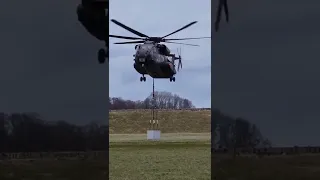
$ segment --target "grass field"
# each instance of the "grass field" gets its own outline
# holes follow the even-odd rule
[[[162,110],[157,112],[157,119],[159,120],[162,133],[209,133],[211,129],[211,111],[209,110],[198,111],[186,110]],[[117,111],[109,111],[109,134],[137,134],[146,133],[147,129],[149,126],[149,122],[152,118],[151,110],[140,110],[132,111],[121,110]]]
[[[252,157],[238,157],[234,160],[230,158],[219,156],[213,156],[213,170],[212,174],[218,179],[226,180],[230,179],[235,180],[271,180],[269,179],[278,180],[283,180],[287,179],[294,180],[316,180],[320,179],[320,155],[302,155],[298,156],[273,156],[260,158]]]
[[[28,160],[18,160],[4,161],[0,161],[0,179],[3,180],[88,180],[92,179],[97,180],[103,180],[107,179],[108,175],[108,163],[106,159],[102,159],[99,161],[87,161],[75,160],[60,160],[62,161],[54,160],[36,160],[32,161]]]
[[[110,135],[109,152],[110,156],[109,163],[110,180],[133,180],[137,179],[152,180],[209,180],[211,176],[210,161],[210,134],[192,133],[187,133],[175,134],[163,134],[163,140],[156,142],[152,142],[146,141],[146,134],[126,135]]]
[[[211,176],[210,161],[210,128],[211,114],[209,110],[203,111],[180,110],[178,111],[159,111],[156,116],[159,121],[162,134],[160,142],[152,142],[146,141],[146,134],[152,115],[150,110],[138,110],[136,111],[111,111],[109,114],[109,138],[110,142],[109,144],[110,180],[136,180],[136,179],[151,180],[209,180]]]
[[[215,154],[211,158],[209,139],[210,141],[210,111],[160,111],[158,115],[160,122],[161,131],[166,134],[162,134],[161,142],[146,142],[146,131],[148,127],[148,121],[152,118],[150,110],[148,111],[116,111],[110,112],[110,180],[117,180],[146,179],[150,180],[157,179],[170,179],[174,180],[185,179],[210,179],[211,175],[219,180],[282,180],[286,179],[295,180],[316,180],[320,179],[320,155],[280,156],[272,156],[259,158],[255,156],[245,157],[236,157],[236,159],[232,159],[232,155],[221,155]],[[212,160],[212,173],[210,168],[211,166],[210,157]]]
[[[118,112],[110,112],[110,123],[109,162],[104,158],[97,160],[22,160],[0,161],[0,180],[5,180],[9,179],[18,180],[87,180],[91,179],[98,180],[104,180],[108,178],[108,165],[109,167],[109,176],[110,180],[134,180],[138,179],[149,180],[209,180],[212,174],[217,180],[282,180],[286,179],[295,180],[316,180],[320,179],[320,155],[272,156],[259,158],[254,156],[246,157],[237,157],[233,160],[231,155],[221,155],[215,154],[211,157],[210,149],[210,111],[163,111],[158,113],[161,125],[161,130],[166,133],[161,135],[161,141],[155,142],[146,141],[146,132],[151,115],[150,111],[120,111]],[[212,158],[212,171],[211,173],[211,158]]]

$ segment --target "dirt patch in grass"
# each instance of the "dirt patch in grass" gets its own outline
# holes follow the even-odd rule
[[[159,110],[156,117],[159,121],[161,130],[164,133],[179,133],[184,132],[195,133],[199,133],[210,132],[211,122],[211,110],[201,110],[197,111],[191,110]],[[117,111],[110,111],[109,116],[109,134],[126,134],[145,133],[150,126],[149,121],[152,120],[152,115],[151,110],[136,110],[132,111],[122,110]]]

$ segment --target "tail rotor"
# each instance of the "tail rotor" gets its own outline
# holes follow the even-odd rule
[[[179,60],[178,63],[178,72],[181,68],[182,70],[182,64],[181,51],[181,47],[177,49],[178,57],[174,58],[177,60]]]

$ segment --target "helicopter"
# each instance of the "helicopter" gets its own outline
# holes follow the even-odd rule
[[[172,42],[174,40],[184,40],[199,39],[212,38],[210,37],[184,38],[174,39],[165,39],[169,36],[187,28],[198,22],[194,21],[171,33],[161,37],[151,37],[137,31],[125,25],[114,19],[110,20],[117,25],[140,37],[133,37],[114,35],[109,35],[109,37],[116,38],[134,40],[136,41],[119,42],[113,44],[135,44],[134,64],[133,63],[134,69],[143,76],[139,77],[141,82],[146,81],[145,75],[148,75],[155,79],[157,78],[168,79],[172,82],[175,82],[175,78],[174,76],[182,67],[181,48],[177,56],[171,53],[169,49],[165,44],[161,44],[161,42],[166,43],[179,44],[193,46],[198,46],[200,45],[182,43]],[[175,62],[177,59],[178,61],[177,69]],[[102,56],[98,59],[103,58]]]

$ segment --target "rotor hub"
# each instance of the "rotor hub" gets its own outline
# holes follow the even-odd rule
[[[145,38],[149,41],[152,41],[156,43],[164,42],[164,40],[160,37],[152,37],[148,38]]]

